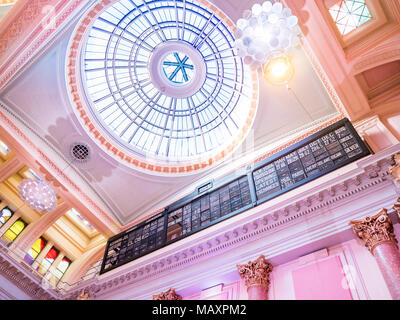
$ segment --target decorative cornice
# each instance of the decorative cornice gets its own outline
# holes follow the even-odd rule
[[[264,255],[262,255],[255,260],[246,262],[245,264],[237,264],[238,273],[243,280],[245,280],[245,283],[248,289],[253,286],[260,286],[264,288],[268,292],[270,282],[270,278],[269,276],[273,269],[272,265],[266,261]]]
[[[160,294],[154,294],[153,296],[153,300],[182,300],[182,297],[176,293],[174,288],[170,288],[169,290],[165,292],[161,292]]]
[[[365,245],[369,250],[372,254],[376,246],[386,242],[394,243],[397,247],[397,240],[394,234],[393,225],[387,213],[387,209],[383,209],[376,214],[372,216],[368,216],[361,220],[355,220],[350,222],[350,226],[351,225],[356,235],[361,239],[365,241]]]

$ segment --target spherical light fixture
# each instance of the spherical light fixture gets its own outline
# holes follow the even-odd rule
[[[25,179],[20,182],[18,186],[18,191],[20,195],[22,200],[31,208],[39,212],[47,213],[53,211],[57,206],[57,198],[54,190],[49,187],[46,183],[40,180]]]
[[[264,72],[264,76],[267,81],[274,85],[283,85],[288,83],[292,78],[294,74],[294,68],[292,63],[288,57],[284,56],[280,56],[273,58],[269,61],[265,67]]]
[[[238,50],[238,54],[244,59],[245,63],[249,64],[256,69],[268,63],[269,60],[278,55],[286,55],[290,49],[299,45],[300,41],[299,36],[301,32],[297,24],[299,19],[291,13],[291,9],[283,7],[281,3],[277,2],[273,4],[268,0],[262,4],[254,4],[251,10],[246,10],[241,18],[237,22],[236,41],[235,45]]]

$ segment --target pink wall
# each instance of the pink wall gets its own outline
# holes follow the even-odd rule
[[[303,267],[292,271],[292,276],[296,300],[352,300],[352,296],[348,285],[343,278],[344,273],[343,266],[338,255],[324,260],[315,262]]]
[[[318,251],[281,265],[275,266],[271,276],[271,282],[269,290],[269,300],[275,300],[381,300],[392,299],[377,264],[373,256],[364,246],[360,240],[354,239],[329,248]],[[243,280],[238,280],[233,282],[218,285],[187,297],[183,297],[184,300],[247,300],[247,290]],[[400,238],[400,225],[395,224],[395,235]]]

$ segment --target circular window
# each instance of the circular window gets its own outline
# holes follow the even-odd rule
[[[234,150],[244,139],[254,120],[258,101],[258,81],[256,72],[245,65],[235,49],[232,22],[218,9],[204,0],[120,0],[108,5],[109,1],[103,0],[93,8],[77,27],[72,39],[68,61],[68,77],[77,114],[96,141],[123,161],[145,170],[167,173],[192,172],[216,163]]]
[[[168,80],[176,84],[182,84],[187,83],[191,81],[194,75],[194,66],[191,60],[187,55],[177,52],[173,52],[168,55],[162,62],[163,68],[164,73]]]

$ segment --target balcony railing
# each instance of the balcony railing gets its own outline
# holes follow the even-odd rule
[[[4,233],[0,234],[0,249],[2,256],[12,264],[16,266],[20,266],[29,271],[32,281],[36,282],[41,287],[51,292],[53,296],[60,298],[71,290],[82,284],[94,279],[98,276],[101,268],[102,259],[99,260],[91,264],[83,276],[77,281],[71,284],[58,278],[52,267],[51,267],[44,273],[39,273],[38,268],[41,261],[34,260],[31,264],[27,260],[27,253],[18,246],[14,245],[11,249],[12,240],[7,237]]]

